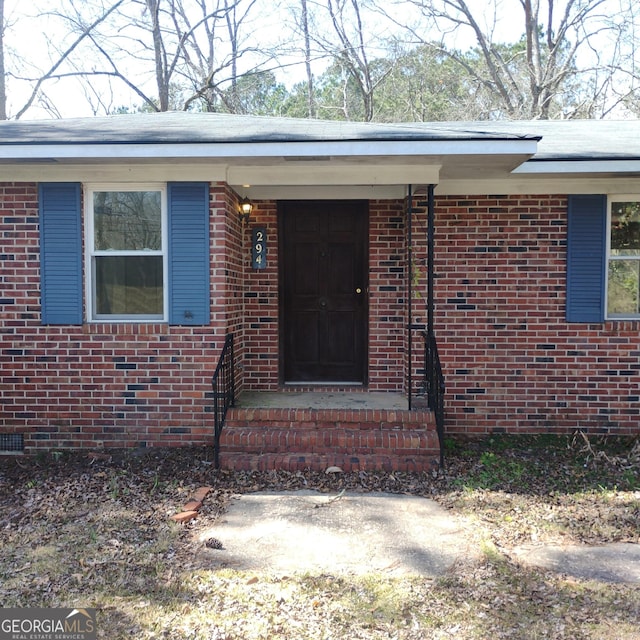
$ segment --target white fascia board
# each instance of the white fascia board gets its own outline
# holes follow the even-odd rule
[[[468,196],[490,194],[513,195],[538,195],[555,194],[559,195],[576,194],[614,194],[637,193],[640,189],[638,178],[621,176],[612,177],[576,176],[557,177],[549,176],[514,176],[510,178],[490,180],[444,180],[435,186],[435,194],[440,195],[452,195],[464,197]]]
[[[321,165],[315,163],[307,165],[247,166],[232,166],[228,168],[227,184],[244,184],[264,186],[269,185],[306,186],[323,185],[389,185],[424,184],[436,184],[439,180],[440,165],[377,165],[328,163]]]
[[[560,161],[535,161],[525,162],[514,170],[513,173],[522,175],[561,174],[596,174],[625,173],[636,173],[640,172],[640,160],[564,160]]]
[[[96,181],[125,182],[154,181],[187,181],[198,180],[210,182],[226,182],[232,185],[266,185],[270,186],[285,185],[303,186],[326,185],[380,185],[437,184],[439,177],[439,165],[391,165],[324,163],[304,163],[300,166],[290,163],[271,166],[229,166],[221,164],[197,163],[185,161],[176,163],[146,163],[142,164],[120,163],[81,164],[75,163],[32,163],[0,164],[0,180],[21,182],[42,181],[56,182],[69,181],[92,182]]]
[[[23,182],[64,182],[68,181],[91,182],[109,182],[188,181],[225,182],[227,170],[226,165],[181,162],[176,164],[135,164],[119,163],[97,164],[60,164],[54,163],[0,164],[0,179],[4,181]]]
[[[129,159],[234,158],[278,157],[351,156],[362,157],[381,156],[468,155],[534,155],[537,147],[536,140],[435,140],[413,141],[334,141],[222,143],[132,144],[52,144],[0,145],[0,159]]]

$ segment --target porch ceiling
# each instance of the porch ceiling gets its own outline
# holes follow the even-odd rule
[[[531,153],[501,153],[488,155],[420,155],[408,157],[375,156],[357,157],[343,157],[331,156],[321,159],[304,160],[296,159],[271,159],[261,164],[254,162],[243,164],[229,163],[228,168],[228,182],[232,185],[379,185],[436,184],[442,179],[505,178],[516,168],[531,157]]]

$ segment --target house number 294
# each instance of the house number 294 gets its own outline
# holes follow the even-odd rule
[[[252,230],[252,268],[257,269],[265,269],[266,267],[267,239],[266,234],[266,229],[262,227],[257,227]]]

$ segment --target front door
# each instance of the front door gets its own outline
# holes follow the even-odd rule
[[[281,351],[284,382],[337,383],[364,383],[366,374],[367,314],[367,241],[368,219],[366,203],[357,201],[305,201],[301,202],[283,202],[279,204],[281,239]]]

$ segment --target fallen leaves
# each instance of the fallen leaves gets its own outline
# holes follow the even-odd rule
[[[640,610],[640,594],[634,586],[589,584],[521,566],[509,558],[508,549],[523,542],[579,542],[638,541],[640,523],[639,445],[585,440],[581,437],[555,440],[518,439],[462,442],[447,453],[446,473],[422,474],[371,472],[215,472],[210,464],[211,451],[204,449],[153,450],[137,457],[121,450],[94,457],[79,453],[47,459],[4,460],[0,472],[0,545],[0,601],[5,606],[97,606],[101,638],[169,638],[177,640],[276,640],[280,638],[350,638],[356,640],[439,638],[571,638],[606,637],[607,629],[615,628],[621,637],[632,638]],[[478,535],[489,542],[482,562],[458,564],[451,573],[439,580],[395,579],[378,575],[364,579],[329,576],[269,576],[207,569],[206,554],[224,553],[215,539],[199,539],[238,494],[267,489],[282,491],[305,488],[325,492],[331,500],[347,491],[385,491],[427,496],[474,519]],[[180,528],[168,520],[179,508],[200,500],[199,518]]]

